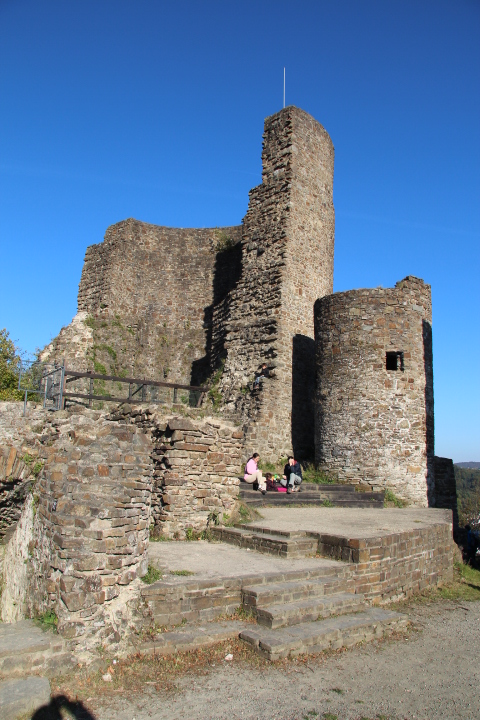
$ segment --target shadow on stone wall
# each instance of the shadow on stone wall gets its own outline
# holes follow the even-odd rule
[[[315,450],[314,445],[314,405],[315,383],[315,339],[298,334],[293,337],[292,358],[292,409],[291,422],[292,446],[295,457],[302,460],[313,459]]]
[[[220,359],[225,357],[226,324],[229,318],[228,295],[236,286],[241,274],[242,264],[242,253],[241,242],[237,241],[234,245],[230,246],[216,254],[213,282],[213,303],[204,309],[205,346],[206,352],[204,356],[192,362],[191,379],[191,385],[197,386],[205,383],[211,374],[212,370],[217,367]]]
[[[427,475],[427,497],[429,506],[435,506],[435,488],[434,481],[435,475],[434,452],[434,404],[433,381],[433,364],[432,331],[431,324],[423,319],[422,326],[424,357],[425,385],[426,432]]]

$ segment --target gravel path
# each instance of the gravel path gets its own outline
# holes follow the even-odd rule
[[[178,683],[179,693],[167,698],[154,694],[113,699],[96,710],[97,720],[184,720],[254,720],[314,720],[330,713],[330,720],[356,720],[382,717],[391,720],[478,720],[480,716],[480,666],[478,662],[478,649],[480,645],[480,602],[461,602],[440,601],[427,605],[414,605],[406,610],[414,625],[406,638],[370,644],[332,655],[325,659],[309,660],[307,666],[291,661],[284,668],[269,667],[264,671],[235,666],[235,659],[212,669],[206,677],[186,676]]]

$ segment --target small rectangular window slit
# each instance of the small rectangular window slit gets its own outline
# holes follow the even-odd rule
[[[403,351],[391,351],[386,353],[386,371],[404,371],[404,355]]]

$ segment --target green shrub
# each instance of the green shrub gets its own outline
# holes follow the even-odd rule
[[[144,583],[148,584],[152,584],[160,579],[162,575],[161,571],[149,564],[147,573],[141,579]]]
[[[54,632],[57,632],[58,617],[54,611],[47,611],[39,615],[34,618],[34,622],[45,631],[50,630]]]
[[[337,482],[335,478],[329,475],[323,470],[315,468],[314,464],[308,463],[303,470],[303,480],[306,482],[318,484],[333,484]]]
[[[105,366],[101,363],[95,360],[93,361],[94,367],[94,372],[98,374],[107,375],[107,370]]]
[[[235,240],[224,231],[222,230],[216,230],[217,240],[215,247],[216,252],[223,252],[232,250],[235,246],[237,244]]]
[[[387,488],[385,491],[384,502],[384,506],[387,507],[391,504],[398,508],[403,508],[407,506],[408,502],[397,497],[393,492],[393,491]]]
[[[10,338],[8,332],[5,328],[0,330],[0,400],[4,401],[11,400],[21,400],[25,397],[23,391],[18,391],[18,381],[21,364],[21,357],[18,349]]]

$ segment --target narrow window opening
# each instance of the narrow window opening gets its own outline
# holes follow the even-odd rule
[[[395,351],[393,352],[386,352],[386,369],[389,371],[404,371],[404,353],[401,351]]]

